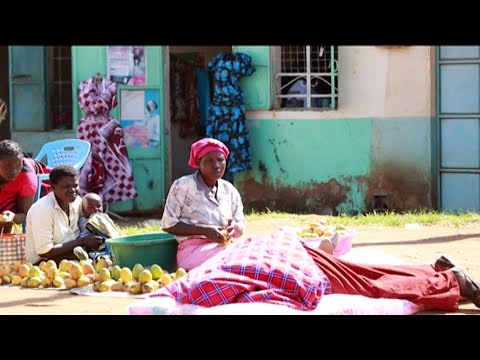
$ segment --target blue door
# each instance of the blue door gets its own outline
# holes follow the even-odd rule
[[[45,70],[44,59],[44,46],[11,46],[9,53],[10,91],[10,117],[11,131],[44,131],[46,123]]]
[[[437,122],[438,126],[439,160],[439,203],[442,210],[453,211],[480,211],[480,46],[441,46],[437,49],[438,73]]]

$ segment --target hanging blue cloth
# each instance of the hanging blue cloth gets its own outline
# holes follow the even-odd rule
[[[209,107],[206,131],[207,137],[215,138],[225,143],[230,151],[227,167],[227,171],[231,174],[251,168],[251,157],[249,148],[248,131],[245,122],[245,107],[243,93],[238,82],[239,78],[243,76],[250,76],[256,70],[251,64],[251,56],[241,53],[219,53],[212,58],[208,65],[209,70],[214,71],[214,84],[213,97]]]

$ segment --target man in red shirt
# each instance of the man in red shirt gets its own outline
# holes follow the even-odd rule
[[[0,228],[4,228],[4,231],[9,230],[12,222],[21,224],[25,222],[27,212],[33,203],[33,199],[37,188],[37,177],[33,159],[25,158],[21,146],[17,143],[8,139],[0,142]]]

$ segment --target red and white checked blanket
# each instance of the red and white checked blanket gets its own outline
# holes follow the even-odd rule
[[[117,89],[117,83],[101,78],[93,77],[79,83],[79,89],[78,106],[87,113],[80,119],[77,130],[77,138],[91,142],[91,150],[89,156],[81,170],[79,182],[82,195],[89,192],[94,192],[100,195],[105,203],[109,203],[131,199],[137,197],[137,191],[123,135],[123,130],[117,120],[110,116],[109,111],[117,105],[116,95]]]
[[[169,296],[182,303],[193,304],[208,307],[232,303],[257,302],[286,305],[294,309],[307,310],[314,310],[323,294],[330,291],[329,281],[307,253],[296,234],[279,230],[268,235],[251,237],[238,241],[200,266],[190,271],[187,276],[182,277],[151,294],[152,297],[159,296]]]

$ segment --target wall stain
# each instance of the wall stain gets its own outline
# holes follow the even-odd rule
[[[263,161],[259,161],[258,169],[261,174],[262,179],[262,183],[266,183],[268,178],[267,169],[264,162]]]
[[[368,176],[341,178],[345,185],[341,184],[335,179],[331,179],[327,182],[312,182],[300,184],[296,186],[288,186],[276,183],[275,186],[269,178],[265,163],[259,163],[259,169],[262,175],[261,183],[250,177],[238,182],[236,186],[241,194],[244,206],[247,212],[253,209],[259,211],[271,210],[298,213],[309,213],[338,215],[337,205],[344,204],[351,198],[352,185],[356,185],[354,189],[367,189],[364,195],[364,207],[367,212],[372,212],[374,205],[373,201],[375,195],[387,196],[389,211],[401,212],[432,208],[430,178],[419,169],[400,165],[387,165],[379,166]],[[354,208],[349,211],[355,213]]]
[[[347,198],[348,187],[343,186],[333,179],[326,183],[306,183],[305,185],[296,187],[284,186],[275,186],[270,182],[260,183],[251,177],[240,182],[236,185],[242,196],[244,207],[247,212],[253,209],[260,211],[270,210],[299,213],[313,213],[338,215],[336,208],[339,204],[344,202]]]
[[[276,162],[279,164],[279,168],[280,172],[284,175],[288,173],[287,172],[281,165],[280,157],[278,155],[277,148],[274,142],[274,139],[268,139],[269,143],[272,145],[273,151],[275,158]],[[283,139],[283,141],[278,140],[278,144],[284,144],[287,142],[286,139]]]
[[[364,179],[367,190],[365,197],[367,211],[373,211],[373,197],[377,194],[384,194],[388,197],[389,210],[399,212],[410,211],[424,209],[432,209],[432,203],[431,201],[432,191],[430,183],[431,179],[428,175],[423,174],[422,169],[418,169],[408,166],[395,164],[393,165],[386,165],[378,166],[372,172],[369,177]]]
[[[150,180],[147,185],[148,189],[150,190],[154,190],[155,184],[156,183],[152,180]]]

